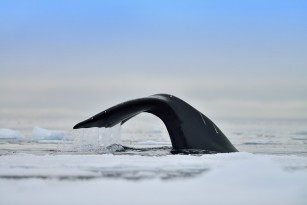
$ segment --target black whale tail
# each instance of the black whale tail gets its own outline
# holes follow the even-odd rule
[[[164,94],[157,94],[145,98],[141,98],[125,102],[112,107],[74,126],[74,129],[96,127],[111,127],[120,123],[122,124],[133,117],[143,112],[147,112],[155,115],[163,121],[168,131],[174,149],[198,149],[216,152],[236,152],[237,150],[230,142],[222,132],[210,119],[185,102],[175,96]]]

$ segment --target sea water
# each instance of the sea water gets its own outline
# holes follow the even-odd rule
[[[132,148],[157,147],[171,147],[171,143],[166,129],[163,123],[156,117],[146,114],[144,114],[127,122],[123,126],[118,125],[112,128],[94,128],[74,130],[72,128],[74,122],[69,119],[57,120],[59,119],[46,119],[39,121],[32,119],[23,119],[19,120],[9,119],[0,119],[0,144],[2,152],[13,150],[14,152],[18,152],[20,147],[33,147],[29,152],[35,151],[34,147],[50,147],[46,150],[63,151],[85,152],[88,146],[90,152],[95,152],[96,149],[107,147],[113,144],[118,144]],[[307,120],[303,119],[226,119],[213,120],[238,150],[252,153],[275,154],[307,156]]]

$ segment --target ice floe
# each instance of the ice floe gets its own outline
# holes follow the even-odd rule
[[[14,130],[6,128],[0,128],[0,141],[4,141],[8,142],[15,141],[20,141],[25,139],[25,137],[21,132]]]
[[[33,128],[32,135],[32,141],[45,142],[49,143],[53,141],[54,140],[63,140],[65,136],[66,131],[56,130],[49,130],[36,126]]]
[[[306,204],[307,200],[306,192],[307,188],[307,158],[294,156],[259,155],[244,153],[204,155],[200,156],[178,155],[170,155],[161,157],[133,156],[124,155],[120,156],[108,155],[45,155],[41,156],[26,154],[0,156],[0,189],[1,197],[0,201],[4,204],[20,204],[26,201],[30,204],[70,204],[74,205],[83,204],[122,204],[127,202],[135,204],[185,204],[189,203],[196,204],[248,204],[252,205],[264,204],[301,205]],[[288,169],[294,165],[296,169]]]

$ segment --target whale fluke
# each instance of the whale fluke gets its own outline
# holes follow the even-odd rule
[[[208,118],[203,114],[184,101],[172,95],[162,94],[157,94],[148,97],[131,100],[114,106],[86,120],[81,122],[74,126],[74,129],[96,127],[103,127],[108,128],[120,123],[123,124],[128,120],[141,113],[144,112],[150,113],[160,118],[164,123],[168,131],[171,141],[173,149],[193,149],[206,150],[212,152],[234,152],[238,151],[231,143],[218,127]]]

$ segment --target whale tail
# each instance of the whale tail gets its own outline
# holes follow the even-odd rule
[[[151,109],[151,104],[155,104],[149,100],[145,98],[140,98],[142,99],[133,100],[122,103],[114,106],[104,111],[103,111],[92,117],[75,125],[73,128],[76,129],[82,128],[99,127],[103,127],[108,128],[120,123],[122,124],[124,123],[135,116],[143,112],[145,112]]]
[[[222,132],[211,120],[191,106],[182,100],[174,96],[165,94],[158,94],[147,97],[131,100],[114,106],[86,120],[81,122],[74,126],[74,129],[96,127],[103,127],[108,128],[120,123],[122,124],[139,114],[143,112],[147,112],[157,116],[163,121],[167,129],[174,149],[199,149],[217,152],[236,152],[237,150]]]

